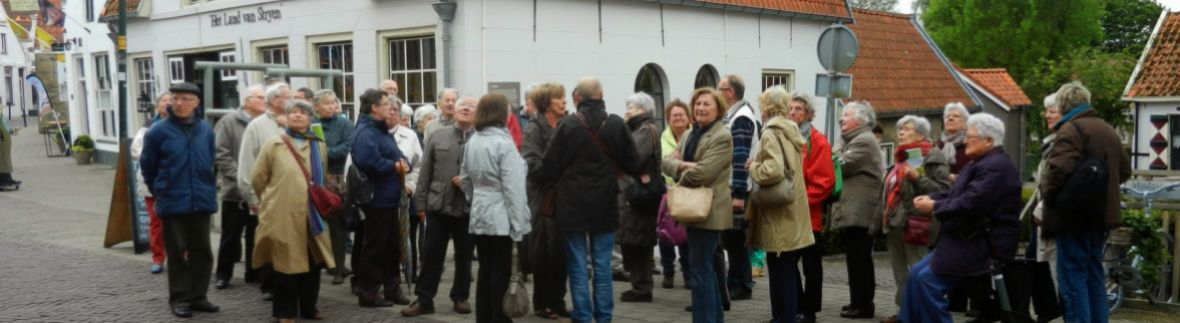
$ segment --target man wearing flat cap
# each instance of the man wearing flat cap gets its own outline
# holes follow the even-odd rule
[[[201,90],[192,83],[182,83],[172,86],[173,104],[168,109],[169,117],[151,128],[146,135],[140,159],[141,171],[146,184],[156,200],[156,212],[163,223],[163,234],[168,264],[169,304],[173,315],[183,318],[191,317],[193,311],[217,312],[219,307],[209,302],[206,297],[213,264],[213,257],[210,244],[210,216],[218,210],[214,171],[215,140],[212,128],[203,118],[203,112],[199,109]]]

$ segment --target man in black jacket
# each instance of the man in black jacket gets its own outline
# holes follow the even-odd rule
[[[639,171],[636,149],[626,125],[620,117],[606,114],[601,83],[593,78],[584,78],[578,83],[573,96],[578,113],[562,118],[544,156],[540,180],[549,183],[556,182],[558,190],[556,208],[557,226],[566,234],[567,266],[571,288],[570,292],[574,308],[572,320],[587,323],[593,319],[599,322],[610,322],[613,309],[613,297],[610,262],[615,232],[618,228],[617,179],[625,174],[638,177]],[[587,268],[587,253],[593,265],[595,285],[592,303],[589,288]]]

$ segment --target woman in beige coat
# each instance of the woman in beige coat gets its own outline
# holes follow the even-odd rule
[[[314,112],[310,101],[296,100],[288,105],[286,115],[288,120],[286,133],[269,139],[262,146],[252,171],[252,185],[261,202],[253,261],[255,269],[268,264],[273,265],[273,315],[281,322],[293,322],[296,314],[307,319],[321,319],[316,306],[320,283],[320,268],[335,268],[326,223],[310,203],[308,181],[303,170],[304,166],[316,182],[322,184],[327,159],[325,143],[308,130]],[[291,149],[298,153],[297,160]]]
[[[674,153],[662,161],[661,169],[664,174],[674,177],[680,185],[687,187],[712,187],[712,200],[708,217],[704,222],[687,224],[687,243],[689,247],[689,264],[697,285],[692,290],[693,322],[723,322],[721,288],[724,288],[723,271],[716,271],[718,249],[721,232],[733,226],[731,193],[729,183],[729,175],[732,169],[733,143],[730,133],[723,122],[719,122],[728,105],[718,91],[710,88],[702,88],[694,91],[691,102],[693,106],[693,127],[687,138],[678,145]]]
[[[773,322],[792,322],[796,319],[798,274],[797,263],[800,250],[815,243],[811,230],[811,224],[806,187],[803,178],[801,152],[806,143],[799,132],[798,125],[786,118],[790,108],[791,95],[784,87],[776,86],[765,91],[760,98],[764,128],[756,158],[750,163],[750,176],[758,186],[757,190],[766,189],[780,183],[785,184],[791,199],[786,205],[767,205],[758,199],[758,194],[754,194],[749,214],[748,244],[753,249],[763,249],[766,253],[766,261],[769,271],[769,286]]]

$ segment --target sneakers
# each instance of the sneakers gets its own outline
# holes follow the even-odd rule
[[[153,264],[150,269],[151,274],[159,274],[163,272],[164,268],[162,264]]]

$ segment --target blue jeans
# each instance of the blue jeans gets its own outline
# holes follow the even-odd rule
[[[930,253],[910,269],[907,279],[898,317],[900,322],[953,323],[952,318],[948,310],[949,303],[946,295],[949,290],[959,284],[965,277],[937,274],[929,267],[934,253]]]
[[[1107,296],[1104,284],[1105,281],[1102,264],[1103,249],[1107,234],[1103,232],[1085,233],[1070,233],[1062,232],[1057,234],[1057,266],[1059,290],[1064,311],[1064,321],[1069,322],[1103,323],[1109,320],[1109,310],[1107,306]]]
[[[613,309],[613,292],[611,262],[611,255],[614,244],[614,233],[567,232],[566,241],[567,257],[567,267],[571,299],[574,307],[570,317],[575,322],[591,322],[591,315],[593,310],[593,320],[599,323],[611,322]],[[593,299],[591,297],[587,267],[587,253],[590,256],[594,282]]]
[[[714,268],[722,231],[700,229],[689,227],[687,231],[687,243],[689,251],[689,257],[690,269],[695,285],[692,290],[692,315],[694,323],[724,323],[724,315],[719,290],[718,276]]]

